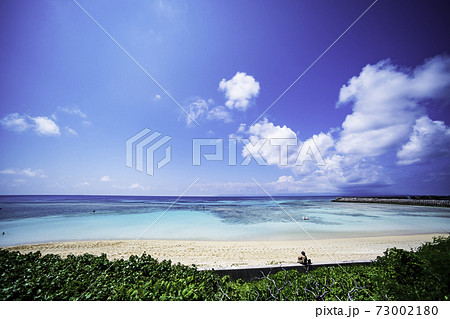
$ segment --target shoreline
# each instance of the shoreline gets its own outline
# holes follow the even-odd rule
[[[367,237],[310,240],[258,241],[216,241],[182,240],[115,240],[59,242],[2,247],[2,249],[24,253],[39,251],[43,254],[55,254],[65,257],[70,254],[79,255],[86,253],[97,255],[105,253],[110,260],[123,258],[127,259],[131,255],[141,255],[145,253],[160,261],[169,259],[174,263],[180,263],[186,265],[195,265],[201,269],[243,266],[257,266],[287,264],[295,263],[300,252],[304,250],[312,262],[327,262],[365,260],[372,260],[379,256],[388,248],[396,247],[408,250],[415,249],[424,243],[432,241],[433,237],[449,235],[446,233],[434,233],[430,234],[398,235]]]

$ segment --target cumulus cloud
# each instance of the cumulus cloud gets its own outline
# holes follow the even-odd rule
[[[90,186],[90,183],[86,181],[84,182],[78,183],[74,185],[74,187],[79,188],[79,187],[83,187]]]
[[[154,100],[156,101],[161,100],[161,95],[157,94],[154,96]]]
[[[252,100],[258,96],[260,88],[259,82],[256,81],[253,76],[247,74],[243,72],[237,72],[233,78],[229,80],[222,79],[219,85],[219,91],[224,92],[227,99],[225,105],[230,109],[236,109],[244,111],[251,105]]]
[[[242,72],[237,72],[235,76],[228,81],[224,79],[219,83],[219,91],[224,92],[227,100],[225,104],[226,107],[219,105],[215,106],[215,101],[211,98],[206,100],[200,97],[191,98],[192,102],[190,102],[186,108],[186,112],[185,117],[188,125],[191,125],[202,120],[217,120],[226,123],[232,122],[232,116],[231,111],[234,109],[244,111],[248,108],[259,93],[260,85],[254,78],[254,77]]]
[[[56,110],[50,117],[44,116],[36,116],[34,117],[26,114],[12,113],[7,115],[0,119],[0,125],[4,128],[18,133],[28,131],[33,131],[39,135],[48,136],[58,136],[63,132],[68,135],[79,135],[76,131],[67,125],[61,129],[57,122],[65,122],[70,121],[69,124],[73,124],[71,118],[75,116],[81,119],[82,123],[86,125],[90,125],[90,122],[86,120],[87,115],[81,111],[78,107],[63,107],[59,106]],[[62,117],[61,114],[68,114],[70,117]]]
[[[109,182],[113,180],[108,176],[104,176],[100,178],[100,181],[103,182]]]
[[[385,174],[382,167],[370,161],[362,160],[364,161],[355,162],[341,155],[335,154],[324,158],[325,166],[312,165],[290,166],[295,176],[281,176],[276,182],[268,183],[276,193],[290,192],[309,193],[332,193],[361,191],[386,186],[392,183],[391,178]]]
[[[403,165],[407,165],[422,162],[431,159],[450,155],[450,128],[441,121],[432,121],[428,116],[424,116],[418,119],[417,119],[413,129],[413,132],[407,143],[403,145],[401,149],[397,152],[398,164]]]
[[[329,156],[335,155],[334,149],[335,141],[330,132],[326,133],[320,132],[322,133],[316,134],[309,138],[301,145],[303,149],[296,149],[296,152],[291,155],[290,162],[295,164],[290,167],[296,175],[303,176],[310,174],[318,170],[324,170],[323,166],[329,165]],[[306,159],[303,161],[298,161],[299,157],[301,159]],[[310,152],[307,154],[303,153],[305,152]]]
[[[33,120],[35,124],[34,129],[38,134],[51,136],[52,135],[61,135],[60,130],[58,125],[52,120],[47,117],[43,117],[39,116],[40,117],[34,117],[30,119]]]
[[[1,125],[6,129],[18,132],[22,132],[30,128],[30,124],[27,122],[27,118],[17,113],[11,113],[0,120]]]
[[[285,125],[281,126],[270,122],[266,118],[261,121],[254,124],[247,128],[245,124],[241,124],[235,134],[230,136],[234,138],[240,139],[244,145],[242,152],[242,156],[248,161],[252,156],[261,165],[263,162],[268,165],[277,165],[284,168],[296,166],[301,167],[305,165],[323,165],[323,154],[326,154],[334,144],[333,139],[330,134],[321,133],[303,141],[299,140],[296,133],[290,128]],[[255,157],[260,156],[261,161]]]
[[[336,147],[340,153],[363,157],[374,157],[379,156],[402,145],[410,135],[417,118],[426,114],[424,103],[430,100],[441,100],[450,96],[450,56],[438,56],[428,60],[424,64],[417,67],[411,72],[397,67],[388,60],[381,61],[375,65],[366,65],[358,76],[353,77],[340,90],[338,105],[351,104],[353,109],[352,113],[348,115],[342,125],[341,135]]]
[[[210,194],[221,195],[225,195],[248,194],[255,194],[266,195],[262,189],[255,183],[252,181],[247,182],[234,182],[202,183],[198,183],[194,185],[190,191],[190,193],[195,194],[205,194],[212,195]]]
[[[450,56],[437,56],[412,69],[401,68],[394,65],[388,60],[364,67],[359,75],[352,78],[341,88],[337,106],[352,105],[351,113],[347,116],[339,129],[331,129],[325,133],[315,134],[297,145],[290,145],[290,140],[297,139],[297,135],[294,130],[286,126],[276,125],[265,119],[249,127],[242,123],[232,137],[246,138],[252,145],[256,145],[258,140],[267,139],[264,144],[258,144],[259,153],[266,161],[268,165],[277,165],[281,168],[289,168],[293,175],[282,175],[276,181],[263,184],[270,193],[326,193],[355,192],[362,193],[393,184],[396,176],[391,174],[396,155],[398,165],[409,165],[443,157],[450,157],[450,129],[444,122],[431,120],[427,113],[427,108],[437,105],[448,105],[450,101]],[[318,165],[317,161],[305,161],[298,165],[294,165],[292,160],[297,156],[301,145],[314,143],[323,159],[323,165]],[[280,165],[280,151],[283,147],[288,150],[288,165]],[[281,142],[278,148],[268,143],[272,139],[286,140],[285,144]],[[243,147],[242,156],[246,156],[249,152]]]
[[[194,119],[196,121],[205,115],[208,111],[208,105],[206,101],[204,99],[200,98],[196,98],[195,100],[188,105],[186,112],[190,115],[186,117],[187,123],[188,125],[192,125],[194,123]]]
[[[303,192],[302,186],[300,181],[295,181],[294,177],[292,176],[280,176],[277,181],[268,183],[266,187],[270,188],[273,193],[294,193]]]
[[[76,131],[71,128],[67,126],[64,129],[66,133],[70,135],[76,136],[79,134]]]
[[[338,153],[335,148],[336,142],[331,132],[315,134],[311,137],[303,141],[297,140],[297,135],[290,127],[277,125],[265,119],[247,128],[245,124],[240,125],[236,134],[231,136],[245,140],[244,136],[252,144],[257,146],[257,141],[266,140],[264,144],[258,144],[258,152],[268,165],[276,165],[281,168],[289,168],[295,176],[282,176],[276,181],[265,185],[275,193],[294,192],[313,193],[338,192],[344,188],[354,190],[368,186],[374,187],[391,184],[390,178],[384,174],[381,166],[370,160],[360,159],[347,155]],[[250,152],[245,146],[242,150],[242,156],[247,157]],[[283,158],[287,158],[287,162],[283,162]],[[281,153],[284,148],[285,154]]]
[[[75,124],[73,118],[74,117],[80,118],[79,119],[83,125],[89,125],[92,123],[91,122],[87,120],[87,115],[78,108],[79,107],[73,106],[67,106],[63,107],[59,106],[56,111],[56,112],[52,114],[51,118],[56,121],[57,120],[65,122],[68,122],[71,126]],[[70,127],[66,126],[64,129],[65,133],[69,135],[78,135],[78,133]],[[69,115],[67,116],[60,116],[62,115]]]
[[[63,107],[59,106],[57,109],[57,110],[52,116],[55,120],[57,117],[57,113],[61,112],[64,113],[77,116],[81,118],[86,118],[87,116],[86,114],[82,112],[79,108],[74,106],[70,107],[69,106]]]
[[[447,103],[450,98],[450,56],[446,55],[439,55],[426,60],[424,64],[419,66],[414,69],[413,77],[413,96],[416,96],[420,98],[428,98],[447,100]]]
[[[18,172],[19,174],[24,175],[31,177],[47,177],[42,169],[33,170],[29,168],[25,169],[24,169]]]
[[[211,183],[205,184],[200,183],[195,185],[192,190],[196,194],[209,194],[213,193],[219,195],[233,195],[242,194],[261,195],[266,196],[266,191],[270,194],[302,194],[306,193],[325,194],[329,194],[337,191],[338,188],[331,186],[324,178],[322,182],[318,177],[313,180],[301,179],[297,179],[292,176],[285,176],[281,176],[275,181],[264,182],[260,179],[256,178],[258,184],[252,181],[248,182]]]
[[[186,109],[187,113],[191,116],[186,116],[186,120],[188,125],[193,125],[194,121],[209,120],[218,120],[227,123],[231,122],[232,120],[231,114],[229,112],[225,107],[221,106],[214,106],[214,100],[210,99],[207,101],[204,99],[199,97],[195,97],[193,101],[190,103]]]
[[[251,135],[260,138],[278,138],[285,139],[292,138],[296,139],[297,137],[296,133],[285,125],[281,126],[275,125],[271,122],[269,122],[267,118],[266,118],[261,121],[250,126],[247,131]],[[244,130],[244,127],[240,126],[239,130]]]
[[[242,150],[242,156],[247,159],[251,154],[255,155],[260,154],[263,161],[270,165],[280,165],[287,166],[285,160],[290,156],[289,151],[294,152],[294,146],[297,150],[297,137],[296,133],[286,126],[282,126],[275,125],[265,119],[246,128],[245,124],[241,124],[237,132],[237,134],[232,136],[242,140],[244,146]]]
[[[310,176],[298,179],[297,179],[292,176],[280,176],[277,181],[265,183],[263,187],[271,193],[276,194],[291,193],[289,194],[302,193],[325,193],[329,194],[337,191],[337,188],[331,184],[329,182],[326,176],[322,175],[310,175]]]
[[[21,169],[13,169],[10,168],[6,169],[0,170],[0,174],[7,175],[19,175],[31,177],[39,177],[43,178],[47,177],[42,169],[40,169],[32,170],[31,168]]]
[[[146,187],[141,185],[137,183],[135,183],[129,186],[129,188],[133,190],[146,190],[150,189],[150,186],[148,186]]]
[[[0,170],[0,174],[7,175],[14,175],[16,174],[15,170],[11,169],[2,169],[4,170]]]
[[[228,123],[232,122],[232,118],[231,115],[225,107],[221,106],[218,106],[208,111],[207,118],[209,120],[218,120]]]
[[[22,115],[18,113],[13,113],[6,116],[0,120],[1,125],[6,129],[11,130],[17,132],[23,132],[29,130],[34,130],[37,134],[50,136],[55,135],[59,135],[61,134],[59,126],[51,119],[47,117],[43,116],[32,117],[27,115]]]
[[[115,184],[111,185],[112,188],[120,190],[125,190],[142,191],[146,191],[152,188],[150,187],[152,186],[142,186],[141,184],[137,183],[132,183],[134,184],[126,185],[117,185]]]

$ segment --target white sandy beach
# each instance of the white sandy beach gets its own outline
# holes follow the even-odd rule
[[[349,261],[354,260],[371,260],[382,255],[387,248],[394,247],[410,250],[415,248],[437,236],[445,236],[449,234],[420,234],[414,235],[329,239],[296,241],[190,241],[160,240],[125,240],[64,242],[4,247],[9,250],[17,250],[23,253],[39,251],[43,254],[57,254],[64,257],[70,254],[77,255],[87,253],[98,255],[105,253],[109,259],[127,258],[131,255],[142,255],[144,252],[161,261],[167,259],[187,265],[195,264],[198,268],[216,268],[248,265],[253,266],[267,265],[283,263],[295,263],[299,254],[302,250],[306,251],[308,257],[314,262]]]

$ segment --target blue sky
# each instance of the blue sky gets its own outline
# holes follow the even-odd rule
[[[4,1],[0,3],[0,30],[2,38],[0,92],[0,194],[113,194],[180,195],[195,181],[185,195],[214,195],[315,194],[450,194],[450,116],[450,55],[448,5],[440,1],[317,1],[80,1]],[[151,175],[126,166],[125,142],[145,127],[170,137],[172,161]],[[192,164],[194,138],[223,139],[225,160],[219,161],[203,160],[198,167]],[[257,150],[268,165],[259,166],[254,157],[248,165],[240,165],[249,153],[244,144],[267,141]],[[237,139],[237,165],[227,165],[229,139]],[[336,43],[275,103],[282,93],[337,39]],[[312,146],[301,166],[295,163],[304,145]],[[86,10],[131,56],[127,55],[82,9]],[[135,59],[175,100],[171,99],[131,58]],[[280,163],[282,149],[288,150],[288,165]],[[369,7],[368,11],[343,35],[344,31]],[[159,159],[165,155],[163,147],[154,154]],[[201,150],[212,154],[212,145]],[[321,156],[321,165],[314,159]],[[288,144],[297,139],[298,145]]]

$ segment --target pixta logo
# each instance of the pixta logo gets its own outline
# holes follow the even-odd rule
[[[156,163],[157,170],[168,164],[171,160],[171,145],[166,146],[164,158],[155,163],[155,152],[162,147],[173,138],[169,136],[161,136],[162,134],[156,131],[152,131],[147,128],[132,136],[126,142],[126,166],[137,170],[143,172],[145,167],[146,174],[153,176],[154,174],[154,167]]]
[[[276,164],[279,166],[302,166],[306,161],[311,160],[315,162],[318,166],[324,166],[325,162],[314,140],[310,139],[302,143],[296,139],[290,138],[274,138],[268,139],[264,138],[256,139],[243,139],[230,138],[224,141],[225,139],[195,138],[192,144],[192,164],[195,166],[200,166],[203,158],[207,161],[224,161],[225,157],[224,149],[228,148],[228,156],[227,160],[229,166],[247,166],[253,159],[258,166],[266,166],[272,164]],[[243,148],[242,155],[245,158],[239,163],[237,159],[238,145]],[[202,151],[202,147],[214,148],[214,152],[207,152]]]
[[[192,166],[201,166],[202,160],[211,161],[227,161],[228,166],[246,166],[254,160],[257,165],[263,166],[276,164],[279,166],[302,166],[304,162],[312,160],[319,166],[324,166],[325,162],[318,148],[313,139],[310,139],[302,143],[295,139],[290,138],[254,139],[241,139],[231,138],[225,139],[217,138],[213,139],[209,138],[194,138],[192,141]],[[126,166],[137,170],[153,176],[155,172],[154,166],[159,169],[168,164],[171,160],[171,145],[165,145],[165,157],[156,162],[155,157],[155,152],[169,142],[173,138],[169,136],[164,136],[159,132],[146,128],[128,139],[126,143]],[[242,149],[242,161],[238,162],[238,149]],[[207,152],[203,147],[209,148]]]

